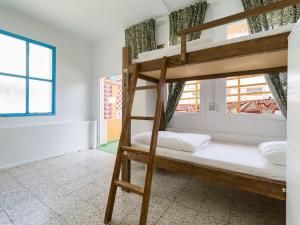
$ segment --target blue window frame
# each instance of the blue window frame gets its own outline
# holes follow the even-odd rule
[[[0,117],[36,116],[50,116],[56,114],[56,47],[37,41],[18,35],[0,29]]]

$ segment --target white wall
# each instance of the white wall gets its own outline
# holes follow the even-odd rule
[[[225,83],[223,79],[216,80],[204,81],[202,85],[202,112],[197,114],[183,113],[176,113],[169,124],[169,128],[175,130],[187,130],[204,131],[212,133],[226,133],[244,135],[243,138],[236,135],[227,135],[227,140],[252,144],[256,144],[262,141],[286,138],[286,121],[282,119],[259,118],[254,116],[227,115],[225,111]],[[122,31],[118,34],[115,34],[112,38],[101,43],[95,53],[98,57],[95,68],[94,74],[100,75],[104,73],[117,73],[121,72],[121,49],[124,45],[124,36]],[[243,7],[240,0],[215,0],[209,7],[205,21],[209,21],[217,19],[243,11]],[[157,44],[167,43],[169,35],[168,17],[158,20],[156,34]],[[203,32],[201,38],[210,38],[215,41],[226,40],[226,26],[220,26],[220,27],[209,30]],[[154,99],[152,93],[141,97],[138,103],[141,107],[146,104],[144,101],[151,101],[152,106]],[[216,107],[216,111],[208,111],[208,104],[215,103]],[[151,114],[151,106],[147,105],[147,114]],[[219,137],[226,137],[223,135],[215,135]]]
[[[21,35],[43,42],[56,46],[57,50],[57,93],[56,100],[57,116],[38,117],[0,118],[0,168],[20,163],[47,157],[89,147],[86,124],[91,118],[91,83],[92,65],[91,58],[92,48],[90,43],[62,30],[10,9],[1,6],[0,11],[0,28]],[[74,139],[77,139],[75,143]]]
[[[219,79],[215,80],[211,80],[203,81],[201,87],[201,92],[202,96],[201,103],[201,113],[175,113],[168,126],[171,129],[177,131],[187,130],[208,132],[219,139],[245,143],[250,144],[257,144],[263,141],[282,139],[286,139],[286,120],[282,118],[262,117],[251,115],[228,115],[225,110],[226,104],[226,84],[224,79]],[[240,0],[228,0],[224,1],[218,0],[212,3],[208,9],[205,21],[209,21],[214,20],[234,14],[243,11],[243,7]],[[216,28],[208,30],[202,33],[201,38],[209,38],[216,42],[227,38],[226,33],[227,26],[221,26]],[[168,30],[165,29],[166,25],[162,24],[158,29],[162,32],[157,34],[158,38],[161,43],[167,43],[168,37]],[[214,111],[209,111],[209,104],[214,103],[216,107]],[[237,134],[235,135],[225,135],[227,134]],[[168,20],[164,21],[168,23]]]
[[[99,98],[97,90],[98,90],[97,83],[98,78],[108,75],[118,74],[122,74],[122,49],[125,45],[124,38],[125,40],[124,32],[120,31],[119,33],[115,33],[109,40],[103,40],[94,47],[93,56],[94,68],[93,66],[92,87],[93,94],[92,103],[92,109],[93,113],[92,116],[93,120],[97,120],[100,113],[98,107],[98,98]],[[152,108],[146,103],[153,100],[153,92],[147,94],[145,90],[136,92],[132,113],[136,115],[151,115],[151,112],[147,109]],[[133,121],[132,126],[132,134],[137,133],[145,131],[152,127],[151,122],[137,121]],[[137,85],[146,85],[146,82],[139,80]],[[100,140],[102,140],[102,135],[98,134]]]
[[[300,66],[299,62],[300,46],[300,26],[299,21],[297,25],[292,33],[289,38],[288,73],[288,96],[289,94],[288,103],[288,140],[289,148],[288,147],[287,171],[287,225],[300,225],[299,205],[300,199],[300,192],[299,194],[300,186],[300,166],[300,134],[299,130],[300,100],[299,98],[300,94]]]

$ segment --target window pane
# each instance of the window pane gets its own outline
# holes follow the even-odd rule
[[[19,75],[26,75],[26,42],[6,35],[0,34],[0,72]]]
[[[183,92],[181,96],[181,99],[190,98],[194,98],[194,99],[198,97],[199,98],[200,93],[197,91],[191,91],[189,92]]]
[[[249,35],[249,30],[247,20],[240,20],[242,21],[235,22],[227,25],[227,39],[235,38],[243,36]]]
[[[280,114],[279,107],[278,107],[266,82],[264,75],[245,76],[244,77],[230,78],[227,79],[227,113],[246,113],[269,114]],[[233,88],[232,87],[232,81],[235,80],[237,84],[241,84]]]
[[[238,88],[227,88],[227,95],[233,95],[238,94]]]
[[[35,77],[47,79],[52,79],[52,50],[48,48],[33,44],[29,44],[29,72],[31,77]]]
[[[38,81],[34,80],[30,80],[29,83],[29,112],[32,113],[47,113],[52,112],[52,83],[50,82]]]
[[[22,78],[9,77],[5,76],[0,76],[0,112],[1,114],[12,113],[25,113],[26,111],[26,80]]]
[[[241,85],[246,85],[253,84],[264,83],[266,82],[264,76],[255,76],[251,77],[241,78],[240,80]]]
[[[196,80],[198,81],[190,81],[186,82],[185,86],[178,105],[177,104],[176,112],[199,112],[200,110],[200,81]]]

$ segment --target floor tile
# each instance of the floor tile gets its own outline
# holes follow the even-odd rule
[[[152,199],[151,197],[148,214],[147,224],[151,225],[156,223],[163,215],[168,209],[171,206],[172,202],[166,199],[156,198],[158,197],[153,197]],[[141,211],[141,203],[135,210],[128,215],[128,217],[122,221],[124,224],[125,225],[132,225],[139,224],[139,222]]]
[[[197,211],[190,208],[185,207],[178,204],[172,204],[172,205],[166,212],[163,216],[162,218],[163,220],[172,221],[175,223],[178,223],[184,225],[189,225],[195,221],[195,218],[197,214]]]
[[[6,213],[4,212],[5,211],[0,209],[0,224],[3,225],[13,225],[12,221],[10,219]]]
[[[34,163],[24,166],[0,172],[0,224],[29,225],[102,225],[104,218],[115,158],[114,155],[95,151],[82,151]],[[190,177],[155,168],[149,208],[148,224],[165,225],[285,225],[285,203],[253,194],[203,182]],[[133,225],[139,222],[142,198],[134,194],[123,192],[118,189],[111,225]],[[144,164],[132,162],[132,182],[143,187],[145,176],[145,168]]]

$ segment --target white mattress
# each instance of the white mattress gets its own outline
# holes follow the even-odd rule
[[[211,142],[209,145],[197,152],[192,153],[158,147],[156,154],[160,156],[184,161],[207,166],[214,167],[231,171],[277,180],[284,181],[286,180],[286,167],[272,164],[266,160],[262,154],[259,151],[258,147],[249,145],[244,145],[231,143],[219,142]],[[138,143],[133,141],[132,146],[149,149],[149,146]]]
[[[248,40],[264,37],[278,34],[288,32],[292,30],[294,26],[294,24],[287,24],[289,25],[282,26],[278,28],[266,31],[237,38],[230,39],[216,42],[212,42],[211,39],[200,39],[191,41],[187,43],[187,52],[191,52],[215,47],[229,44],[236,43]],[[133,60],[133,63],[139,63],[147,61],[156,59],[161,58],[164,56],[171,56],[180,54],[180,49],[181,49],[180,45],[174,45],[176,46],[171,46],[166,48],[160,49],[155,50],[141,53],[138,55],[138,59]]]

